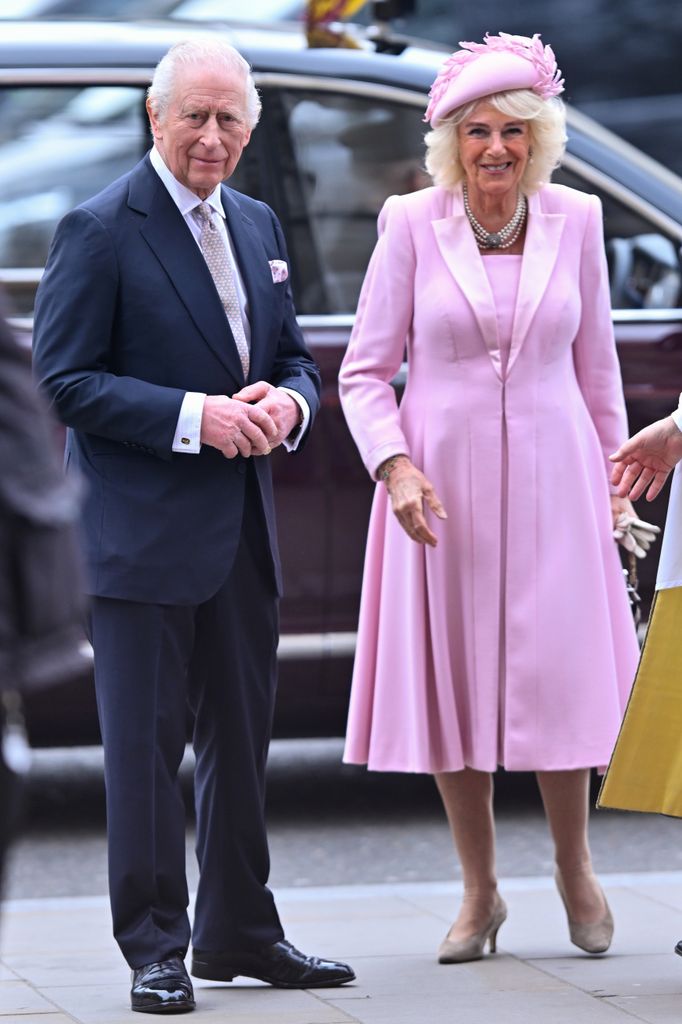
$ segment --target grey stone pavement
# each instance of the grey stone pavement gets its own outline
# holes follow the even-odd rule
[[[591,958],[570,945],[564,914],[550,878],[502,878],[501,890],[509,906],[509,916],[498,937],[498,953],[471,964],[440,966],[434,953],[454,914],[460,889],[457,883],[433,882],[277,889],[276,894],[288,937],[303,950],[349,960],[357,972],[357,983],[337,989],[282,991],[241,978],[228,986],[196,981],[197,1009],[191,1019],[241,1024],[527,1024],[614,1024],[639,1021],[651,1024],[679,1024],[682,1020],[682,960],[673,954],[674,943],[682,934],[682,872],[601,875],[616,921],[616,934],[609,955]],[[107,900],[99,896],[11,900],[3,905],[0,963],[0,1024],[131,1024],[128,1002],[129,977],[111,937]]]

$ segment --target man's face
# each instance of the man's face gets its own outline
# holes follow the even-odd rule
[[[147,107],[156,146],[174,177],[204,200],[218,185],[232,174],[251,135],[246,120],[246,89],[244,80],[238,73],[217,64],[197,65],[179,68],[168,107],[161,120],[147,103]]]

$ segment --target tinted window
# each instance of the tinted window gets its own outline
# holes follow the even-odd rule
[[[65,213],[126,171],[140,158],[147,145],[144,94],[140,88],[93,86],[85,88],[61,88],[49,87],[4,89],[0,96],[0,268],[34,268],[43,266],[56,225]],[[34,294],[31,289],[14,297],[14,306],[21,312],[30,311]]]
[[[603,205],[605,239],[611,289],[611,304],[614,309],[670,309],[680,306],[682,277],[678,244],[628,206],[583,180],[574,174],[562,169],[554,175],[554,179],[572,187],[599,194]]]
[[[151,145],[145,106],[145,88],[95,85],[87,87],[26,87],[0,89],[0,269],[43,268],[56,226],[65,213],[98,192],[135,165]],[[18,314],[31,313],[33,305],[34,284],[19,285],[10,283],[13,310]],[[231,183],[258,196],[259,187],[249,188],[250,173],[256,174],[252,160],[245,157]]]
[[[423,126],[417,108],[370,97],[323,91],[264,89],[264,117],[230,184],[273,205],[283,221],[290,251],[295,295],[299,313],[354,313],[366,265],[376,240],[376,217],[387,195],[411,191],[429,184],[424,168]],[[0,270],[43,267],[56,224],[69,209],[88,198],[134,165],[150,145],[142,87],[93,85],[88,87],[21,87],[0,89]],[[680,305],[681,277],[677,244],[625,204],[602,193],[613,308],[674,308]],[[30,313],[33,303],[33,284],[11,287],[15,312]],[[560,170],[555,179],[588,191],[598,191],[574,174]]]
[[[278,96],[289,133],[289,158],[282,160],[281,173],[288,243],[293,261],[304,270],[297,284],[297,307],[301,313],[354,313],[363,276],[376,239],[376,218],[387,195],[407,193],[431,183],[423,168],[423,126],[416,108],[349,95],[312,91],[290,91]]]

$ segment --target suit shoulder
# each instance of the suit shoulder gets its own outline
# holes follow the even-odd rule
[[[276,219],[276,215],[270,206],[264,202],[253,198],[224,184],[223,189],[224,197],[235,204],[243,214],[256,220],[265,217],[271,220]]]
[[[78,209],[83,208],[96,213],[110,208],[114,205],[119,205],[126,202],[129,194],[130,184],[135,168],[116,179],[99,192],[79,205]]]
[[[409,227],[410,232],[415,232],[432,221],[447,216],[451,206],[451,193],[441,187],[433,186],[410,193],[390,196],[385,202],[378,219],[379,232],[400,226]]]
[[[586,217],[593,206],[600,206],[600,200],[596,195],[584,192],[580,190],[556,183],[552,183],[542,187],[538,193],[542,207],[545,212],[576,213]]]
[[[391,196],[386,200],[385,208],[388,212],[394,209],[398,209],[410,218],[419,217],[430,219],[445,215],[450,193],[441,187],[435,185],[409,193]]]

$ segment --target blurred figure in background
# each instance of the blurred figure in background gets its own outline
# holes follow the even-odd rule
[[[64,681],[83,672],[85,660],[83,652],[84,602],[74,525],[79,506],[73,480],[67,483],[56,450],[53,424],[33,386],[27,357],[11,333],[0,308],[0,720],[2,733],[0,744],[0,874],[17,816],[21,774],[28,768],[28,754],[21,711],[21,695]]]

